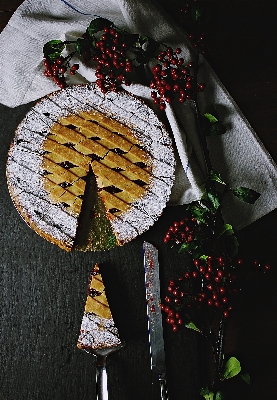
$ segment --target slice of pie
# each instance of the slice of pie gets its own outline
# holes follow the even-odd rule
[[[76,249],[86,251],[104,250],[126,243],[145,231],[156,221],[168,201],[173,183],[175,163],[171,140],[168,133],[153,111],[144,102],[123,90],[117,93],[113,92],[104,95],[93,83],[88,85],[77,85],[55,92],[39,101],[30,111],[19,126],[9,152],[7,167],[7,176],[9,191],[16,207],[23,218],[35,231],[48,240],[66,250]]]
[[[114,322],[105,291],[105,288],[99,268],[97,263],[91,273],[86,302],[77,344],[77,347],[88,351],[105,350],[113,348],[122,345],[117,328]]]

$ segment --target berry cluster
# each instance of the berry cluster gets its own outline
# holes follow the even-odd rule
[[[233,258],[226,255],[212,255],[198,258],[194,257],[192,269],[188,271],[176,281],[171,280],[168,287],[168,293],[165,299],[165,304],[161,304],[161,308],[167,315],[166,321],[171,325],[175,332],[183,324],[182,315],[187,313],[189,307],[204,308],[218,310],[224,318],[228,318],[230,313],[233,308],[232,304],[234,295],[240,290],[244,281],[251,273],[258,272],[267,272],[271,267],[267,264],[261,264],[257,259],[252,262],[245,261],[241,258]],[[186,243],[197,242],[200,246],[199,238],[207,226],[199,222],[196,218],[189,216],[179,221],[175,221],[169,228],[164,238],[164,243],[171,241],[179,245]],[[207,242],[207,232],[205,232],[205,237]],[[192,289],[187,290],[188,286]]]
[[[165,304],[161,304],[161,310],[167,314],[166,322],[172,325],[173,332],[177,332],[179,328],[183,324],[182,311],[182,300],[188,293],[181,288],[180,284],[183,278],[179,278],[179,282],[175,282],[175,280],[170,280],[168,288],[168,294],[165,298]]]
[[[189,62],[187,66],[184,65],[184,59],[179,56],[182,49],[178,48],[174,51],[170,46],[165,50],[160,52],[157,58],[161,63],[156,65],[152,68],[153,75],[153,79],[150,83],[150,88],[154,89],[151,93],[151,97],[153,98],[153,102],[159,105],[160,110],[165,110],[166,106],[166,102],[170,104],[175,96],[178,95],[178,101],[182,103],[195,97],[196,87],[197,86],[199,91],[203,91],[205,87],[204,83],[197,85],[195,82],[193,75],[191,75],[190,68],[194,68],[193,62]]]
[[[195,218],[191,218],[185,217],[185,218],[179,221],[175,221],[172,226],[170,226],[164,238],[164,243],[168,243],[169,241],[173,241],[177,244],[180,244],[186,242],[188,243],[194,240],[195,236],[195,234],[198,230],[198,224],[196,219]]]
[[[97,62],[96,74],[96,83],[104,94],[109,90],[117,90],[119,86],[123,83],[126,85],[130,85],[130,80],[126,78],[126,74],[127,74],[133,71],[133,66],[126,56],[127,45],[124,41],[124,36],[122,35],[114,28],[104,27],[104,32],[100,39],[95,44],[96,49],[94,54],[92,56],[92,60]]]
[[[65,88],[66,86],[65,74],[68,70],[68,68],[71,75],[75,75],[76,71],[78,70],[79,66],[78,64],[74,64],[70,66],[69,61],[71,57],[72,56],[66,57],[59,56],[53,61],[47,58],[44,59],[44,63],[45,69],[44,74],[46,77],[50,77],[60,88]]]
[[[228,317],[229,313],[232,309],[232,305],[230,304],[233,294],[238,292],[239,289],[237,280],[236,269],[244,262],[240,259],[232,262],[228,259],[224,259],[223,257],[214,257],[210,256],[205,260],[194,259],[194,268],[192,272],[188,272],[185,274],[187,279],[193,278],[193,279],[197,280],[198,291],[194,297],[194,301],[199,307],[205,304],[211,307],[213,307],[222,311],[224,317]]]
[[[244,263],[242,259],[231,260],[220,257],[215,257],[209,256],[206,260],[202,259],[194,259],[192,271],[188,271],[176,281],[171,279],[167,289],[168,293],[165,298],[165,303],[161,304],[161,308],[167,315],[166,322],[172,325],[172,329],[176,332],[183,323],[182,315],[187,312],[187,310],[193,306],[200,308],[206,307],[215,309],[222,313],[223,317],[228,318],[233,308],[232,302],[234,295],[240,290],[241,286],[240,278],[237,273],[238,269],[241,268]],[[258,271],[267,272],[271,267],[267,264],[263,265],[256,259],[253,263],[253,272]],[[192,286],[192,293],[189,293],[186,289],[188,280],[191,280]]]

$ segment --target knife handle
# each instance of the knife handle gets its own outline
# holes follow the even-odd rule
[[[168,394],[167,387],[166,378],[165,374],[161,374],[160,376],[159,374],[160,391],[161,396],[161,400],[167,400],[169,399]]]
[[[107,380],[106,361],[106,357],[104,356],[97,356],[96,367],[96,382],[97,396],[97,400],[108,400],[108,393]]]

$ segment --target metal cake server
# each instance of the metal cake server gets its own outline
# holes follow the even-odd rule
[[[160,307],[160,285],[159,272],[158,251],[150,242],[144,242],[143,245],[145,278],[145,286],[147,309],[148,325],[150,352],[151,364],[151,368],[154,373],[158,375],[160,386],[161,400],[169,400],[166,381],[166,370],[162,318],[162,315]]]

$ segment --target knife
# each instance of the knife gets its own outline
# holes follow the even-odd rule
[[[158,251],[150,242],[144,242],[143,245],[144,265],[145,279],[145,286],[147,310],[150,353],[151,368],[154,373],[158,375],[160,386],[160,395],[161,400],[169,400],[166,379],[166,370],[162,318],[162,315],[160,307],[160,287],[159,270]]]

